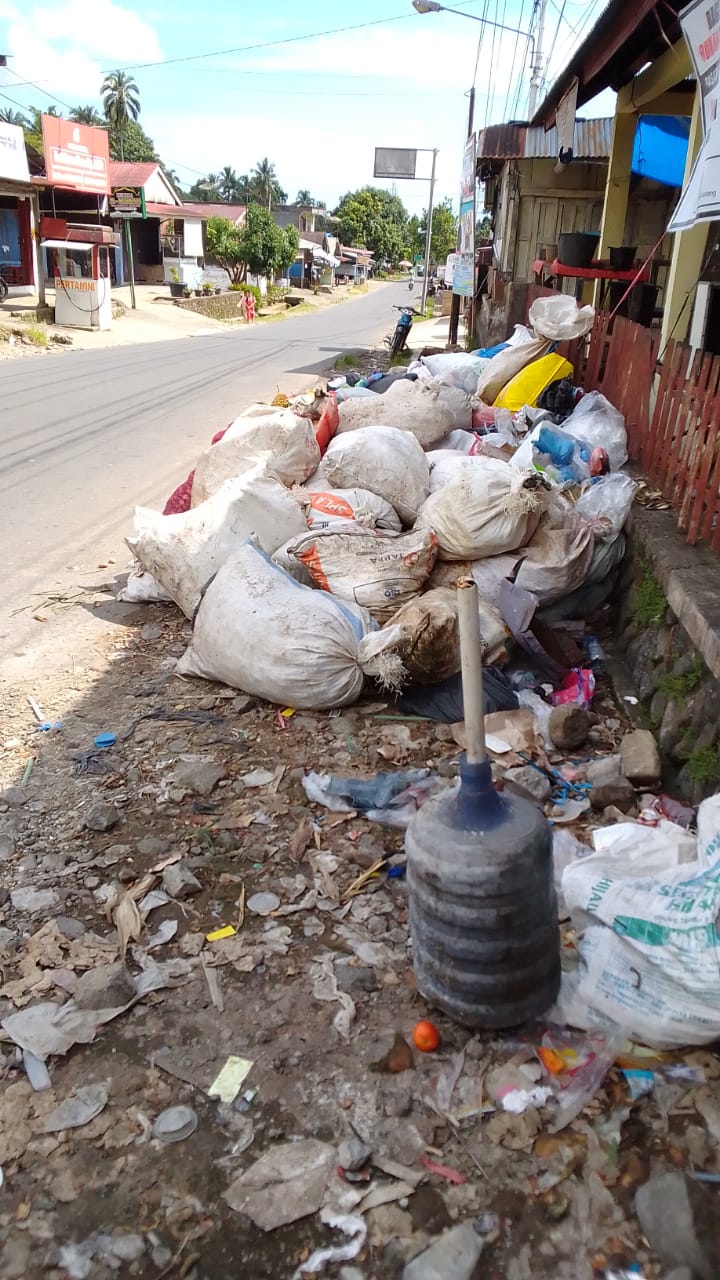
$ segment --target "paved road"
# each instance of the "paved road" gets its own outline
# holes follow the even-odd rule
[[[406,286],[387,285],[357,299],[275,323],[205,337],[9,361],[0,364],[0,546],[0,643],[20,643],[22,628],[11,612],[27,603],[33,595],[74,579],[111,555],[125,562],[120,537],[130,531],[133,504],[158,505],[185,475],[214,432],[254,399],[270,399],[279,385],[290,393],[304,389],[339,353],[377,342],[393,323],[392,304],[409,300]]]

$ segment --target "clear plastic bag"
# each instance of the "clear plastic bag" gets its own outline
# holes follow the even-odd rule
[[[609,475],[596,480],[582,493],[576,504],[576,510],[592,527],[596,537],[604,541],[612,539],[620,533],[628,518],[637,488],[636,484],[629,475],[619,472],[614,472]]]
[[[563,422],[563,429],[578,439],[589,444],[591,448],[602,447],[608,452],[612,470],[617,471],[627,462],[627,436],[624,417],[601,392],[593,391],[582,397],[570,416]]]

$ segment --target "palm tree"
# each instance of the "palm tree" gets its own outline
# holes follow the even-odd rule
[[[271,208],[272,202],[279,185],[274,164],[266,157],[258,162],[251,176],[254,192],[262,203],[267,205],[269,211]]]
[[[29,123],[27,117],[11,108],[5,108],[0,110],[0,121],[23,128],[29,128]]]
[[[73,122],[94,127],[101,127],[106,123],[95,108],[89,105],[80,105],[72,109],[69,118]]]
[[[308,189],[300,189],[297,194],[295,203],[305,207],[314,207],[315,202]]]
[[[223,199],[229,203],[238,195],[238,178],[233,168],[229,166],[225,166],[219,175],[217,184],[219,192]]]
[[[140,111],[140,103],[138,87],[134,77],[121,70],[107,74],[101,86],[105,115],[112,129],[116,130],[120,141],[121,160],[124,159],[124,133],[130,121],[137,121]]]

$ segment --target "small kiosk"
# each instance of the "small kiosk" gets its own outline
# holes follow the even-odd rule
[[[68,227],[65,238],[50,238],[42,240],[42,248],[52,252],[52,273],[55,289],[55,324],[76,328],[105,330],[112,326],[110,248],[119,238],[105,227]]]

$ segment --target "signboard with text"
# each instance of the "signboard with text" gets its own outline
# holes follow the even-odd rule
[[[474,250],[476,167],[476,152],[475,135],[473,134],[467,139],[463,159],[459,227],[459,260],[456,264],[453,280],[453,293],[463,297],[472,297],[474,292]]]
[[[111,217],[128,217],[147,218],[144,189],[140,187],[129,187],[113,187],[108,200],[108,211]]]
[[[30,178],[23,131],[19,126],[0,121],[0,178],[5,178],[11,180],[29,182]]]
[[[47,177],[52,184],[68,189],[102,195],[110,194],[109,165],[109,143],[107,130],[78,124],[58,117],[42,115],[42,127]]]
[[[693,168],[668,227],[669,231],[676,232],[688,229],[697,223],[720,219],[720,114],[717,109],[720,94],[720,0],[693,0],[680,14],[681,26],[688,48],[699,88],[704,136]]]

